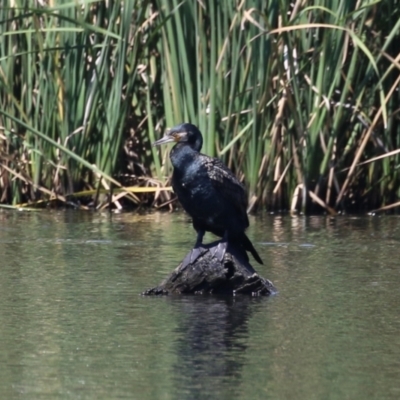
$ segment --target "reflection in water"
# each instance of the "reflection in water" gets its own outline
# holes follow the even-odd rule
[[[184,298],[171,297],[171,300],[181,315],[181,320],[177,329],[178,339],[176,344],[177,362],[175,366],[175,383],[186,399],[203,399],[220,394],[224,398],[235,399],[242,382],[242,369],[245,362],[245,355],[249,340],[248,324],[255,304],[265,302],[267,298],[252,298],[240,296],[236,297],[192,296]],[[227,377],[230,377],[230,385],[226,385]]]
[[[0,212],[0,397],[7,399],[66,398],[99,399],[223,399],[262,398],[285,399],[379,399],[395,400],[399,399],[400,303],[399,245],[400,241],[400,218],[396,217],[277,217],[260,214],[252,218],[249,235],[266,264],[257,268],[258,272],[276,284],[280,294],[271,298],[228,298],[212,296],[140,297],[141,291],[158,283],[177,266],[193,243],[193,229],[183,213],[124,214],[118,215],[47,211],[34,213]]]

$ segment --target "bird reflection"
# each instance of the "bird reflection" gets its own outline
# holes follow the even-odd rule
[[[234,399],[242,380],[242,368],[245,361],[245,353],[249,339],[248,324],[255,305],[266,300],[265,298],[232,297],[223,297],[219,298],[202,296],[184,297],[175,297],[169,297],[179,309],[179,313],[183,318],[178,329],[177,351],[178,361],[175,366],[176,371],[173,375],[179,377],[175,385],[180,396],[190,399],[200,399],[214,397],[219,393],[225,398]]]

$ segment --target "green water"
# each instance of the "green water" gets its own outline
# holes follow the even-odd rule
[[[195,235],[184,214],[157,213],[144,215],[125,214],[117,215],[46,211],[31,213],[0,212],[0,399],[238,399],[400,399],[400,217],[319,217],[301,218],[262,216],[252,217],[248,233],[264,261],[263,267],[253,263],[260,274],[273,281],[280,293],[270,298],[232,298],[201,296],[148,298],[138,295],[144,290],[156,285],[178,264],[195,240]]]

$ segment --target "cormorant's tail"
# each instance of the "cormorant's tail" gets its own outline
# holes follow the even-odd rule
[[[245,250],[250,252],[258,263],[263,264],[263,263],[260,257],[250,240],[244,232],[243,235],[241,238],[241,242]]]

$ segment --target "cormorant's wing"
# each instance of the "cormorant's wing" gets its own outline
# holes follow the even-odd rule
[[[246,189],[233,173],[221,160],[201,154],[200,157],[202,165],[205,167],[213,185],[220,195],[228,201],[232,203],[239,212],[247,216],[247,209],[248,201]]]

